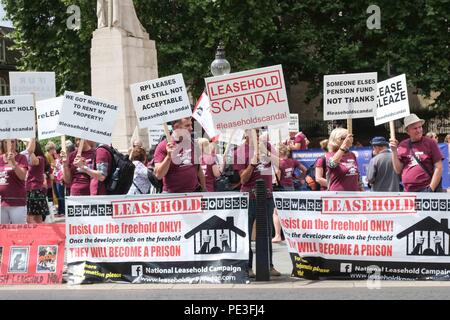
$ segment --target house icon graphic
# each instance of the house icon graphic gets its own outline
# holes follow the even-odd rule
[[[234,217],[227,217],[226,221],[217,216],[213,216],[184,235],[186,239],[194,237],[194,254],[209,254],[232,253],[237,253],[237,236],[245,237],[246,233],[234,225]]]
[[[406,247],[407,255],[426,256],[450,256],[450,230],[448,227],[448,219],[443,219],[439,222],[429,216],[396,235],[398,239],[407,238],[407,245]]]

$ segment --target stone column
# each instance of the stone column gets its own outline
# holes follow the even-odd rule
[[[129,85],[131,84],[153,79],[158,78],[157,57],[155,42],[149,39],[148,33],[145,33],[143,38],[139,38],[131,36],[126,31],[119,27],[107,27],[95,30],[93,34],[91,53],[91,72],[92,96],[108,100],[122,107],[114,129],[112,140],[113,146],[123,152],[126,152],[130,146],[130,140],[137,123],[137,118],[132,103]],[[146,147],[148,146],[148,136],[146,128],[139,131],[140,137]]]

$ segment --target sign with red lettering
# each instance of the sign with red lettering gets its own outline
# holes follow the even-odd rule
[[[138,196],[131,198],[127,196],[85,198],[71,197],[67,199],[67,217],[66,221],[67,243],[67,258],[70,277],[67,281],[71,284],[102,282],[159,283],[244,283],[248,280],[246,270],[248,255],[248,221],[247,217],[248,203],[248,194],[228,193],[206,194],[197,193],[184,195]]]
[[[289,109],[283,73],[281,65],[257,69],[215,77],[205,79],[208,94],[211,104],[211,112],[216,129],[221,132],[227,129],[232,129],[236,128],[245,129],[256,128],[264,126],[285,123],[289,123]]]
[[[64,259],[65,228],[64,224],[46,224],[32,225],[29,224],[25,225],[0,225],[0,285],[25,285],[27,284],[38,285],[61,284]]]
[[[358,193],[341,193],[318,192],[305,194],[299,193],[275,192],[274,198],[279,214],[293,264],[293,276],[310,279],[335,279],[404,280],[447,279],[450,274],[450,232],[448,218],[450,211],[450,202],[444,194],[411,193],[401,194],[379,193],[375,196],[369,196]]]

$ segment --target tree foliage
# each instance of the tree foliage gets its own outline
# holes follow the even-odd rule
[[[434,106],[435,111],[447,112],[450,105],[450,0],[418,0],[402,1],[380,0],[376,2],[381,10],[381,29],[369,30],[365,24],[370,15],[366,10],[370,3],[365,1],[287,0],[134,0],[136,10],[141,21],[157,45],[159,75],[164,76],[182,72],[195,97],[203,90],[204,78],[210,76],[209,66],[213,59],[216,47],[220,40],[224,40],[233,72],[282,63],[287,83],[291,85],[303,80],[310,83],[309,98],[321,93],[323,74],[375,71],[379,73],[379,81],[387,78],[386,63],[390,61],[392,76],[405,72],[410,86],[416,87],[419,93],[427,96],[433,91],[441,92]],[[16,30],[13,36],[23,54],[20,67],[25,70],[54,70],[57,75],[57,86],[60,93],[67,89],[90,92],[90,42],[92,33],[96,27],[96,6],[94,0],[1,0]],[[82,26],[79,31],[69,30],[66,26],[67,15],[66,10],[70,4],[80,5]]]

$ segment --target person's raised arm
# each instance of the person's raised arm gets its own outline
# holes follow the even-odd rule
[[[400,175],[403,169],[403,164],[398,158],[398,141],[395,139],[390,139],[390,147],[392,152],[391,153],[391,157],[395,173],[399,175]]]
[[[172,159],[172,152],[174,151],[175,147],[173,144],[168,142],[166,148],[166,152],[167,152],[166,156],[163,161],[159,163],[155,163],[155,176],[160,180],[165,176],[166,176],[169,170]]]

